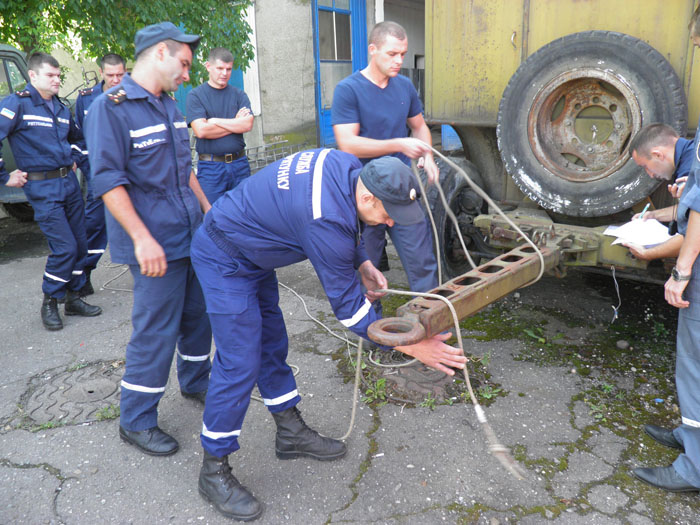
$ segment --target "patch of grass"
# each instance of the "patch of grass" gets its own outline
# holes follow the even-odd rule
[[[96,414],[96,420],[101,421],[110,420],[118,418],[120,415],[120,407],[117,405],[111,404],[99,410]]]
[[[30,429],[31,432],[37,432],[41,431],[55,428],[59,428],[67,424],[63,422],[58,422],[50,421],[35,426]]]
[[[375,405],[378,407],[385,405],[387,403],[386,380],[385,378],[379,378],[366,389],[363,401],[364,402],[371,405]]]
[[[427,397],[420,403],[420,407],[428,408],[433,411],[436,405],[436,400],[432,395],[432,393],[428,393]]]

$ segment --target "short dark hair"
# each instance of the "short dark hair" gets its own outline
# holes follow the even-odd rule
[[[58,62],[54,57],[49,54],[41,52],[34,52],[29,58],[27,65],[28,69],[33,71],[38,72],[42,65],[47,64],[55,68],[59,68],[60,66]]]
[[[170,39],[161,41],[165,43],[171,56],[173,56],[180,50],[182,45],[190,45],[190,49],[193,47],[189,44],[187,44]],[[161,42],[159,42],[143,50],[137,55],[134,57],[137,62],[141,57],[149,55],[156,47]]]
[[[231,63],[234,61],[234,57],[232,53],[227,49],[222,47],[218,47],[210,50],[208,57],[208,62],[215,62],[216,60],[220,60],[225,63]]]
[[[371,31],[369,37],[369,43],[379,47],[383,44],[388,36],[391,36],[399,40],[405,40],[407,36],[405,29],[397,23],[390,21],[384,21],[375,25]]]
[[[630,143],[629,148],[630,153],[631,151],[648,158],[651,154],[651,148],[659,146],[670,146],[674,145],[679,136],[678,132],[670,126],[662,123],[655,123],[644,127],[636,134]]]
[[[125,67],[126,63],[123,57],[117,54],[113,53],[105,54],[105,55],[99,59],[99,65],[100,69],[104,69],[105,64],[115,66],[120,64]]]
[[[700,16],[700,4],[695,10],[693,14],[689,23],[688,28],[690,31],[690,39],[696,36],[700,36],[700,26],[699,22]]]

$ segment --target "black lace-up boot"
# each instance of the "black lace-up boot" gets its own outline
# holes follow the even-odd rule
[[[204,457],[199,478],[199,491],[203,498],[211,503],[224,516],[241,521],[251,521],[256,519],[262,514],[263,508],[261,503],[232,475],[227,456],[221,457],[213,456],[204,449]]]
[[[317,432],[309,428],[303,420],[299,411],[295,406],[284,411],[272,414],[277,425],[276,442],[276,454],[279,459],[291,459],[301,456],[306,456],[323,461],[328,461],[338,459],[344,456],[346,452],[346,445],[341,441],[322,436]]]
[[[88,317],[96,316],[102,314],[102,309],[98,306],[94,306],[87,303],[81,299],[79,292],[69,290],[66,295],[65,308],[65,315],[76,315]]]
[[[61,330],[63,325],[58,309],[57,299],[49,296],[48,294],[44,294],[44,297],[41,309],[41,316],[44,327],[48,330],[52,331]]]

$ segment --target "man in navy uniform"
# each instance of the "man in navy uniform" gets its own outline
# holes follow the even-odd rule
[[[48,241],[50,252],[45,269],[42,288],[44,295],[41,311],[42,322],[47,330],[59,330],[63,328],[63,322],[58,311],[58,301],[65,300],[65,315],[96,316],[102,312],[100,307],[87,304],[80,297],[79,291],[85,283],[84,269],[86,254],[85,220],[81,190],[75,173],[71,147],[80,137],[80,132],[75,125],[69,109],[59,100],[60,74],[59,63],[52,56],[45,53],[34,53],[28,60],[30,83],[25,90],[8,96],[0,102],[0,141],[8,138],[18,169],[8,176],[0,159],[0,183],[23,188],[27,199],[34,209],[34,217]]]
[[[387,21],[376,25],[369,34],[369,50],[370,62],[366,68],[351,75],[340,82],[334,92],[332,108],[332,125],[339,149],[356,155],[364,163],[385,155],[393,155],[409,165],[409,159],[423,159],[425,172],[430,182],[436,182],[440,176],[430,148],[431,134],[423,118],[421,104],[417,93],[409,79],[399,74],[408,45],[406,31],[398,24]],[[406,272],[411,290],[424,292],[438,286],[437,263],[429,224],[426,220],[410,226],[398,225],[391,227],[384,225],[367,228],[363,235],[368,255],[375,266],[379,265],[386,242],[386,231],[390,235]],[[407,136],[410,128],[412,136]]]
[[[383,157],[363,166],[354,155],[324,148],[295,154],[267,167],[218,199],[192,241],[192,260],[203,288],[217,350],[215,355],[203,419],[202,441],[204,458],[199,480],[199,492],[224,515],[241,520],[253,520],[263,512],[259,501],[232,476],[227,456],[239,448],[238,440],[252,389],[256,385],[277,426],[275,449],[278,459],[306,456],[320,460],[340,459],[346,452],[345,443],[321,436],[306,425],[296,405],[300,400],[293,374],[287,364],[288,340],[279,301],[275,269],[309,258],[340,323],[365,339],[369,325],[379,318],[370,303],[380,296],[375,290],[387,287],[387,281],[367,257],[361,235],[365,225],[415,224],[424,220],[413,173],[399,158]],[[452,376],[450,367],[463,368],[466,360],[460,351],[444,344],[450,333],[396,349]],[[360,279],[368,291],[366,297],[361,293]]]
[[[234,58],[229,50],[222,48],[215,48],[210,51],[206,66],[209,76],[208,82],[192,90],[187,97],[187,120],[197,138],[196,150],[199,156],[197,174],[201,186],[210,203],[214,203],[224,193],[232,189],[242,180],[250,175],[250,168],[245,152],[244,133],[252,129],[254,118],[250,108],[250,102],[246,93],[228,83],[231,76]]]
[[[86,230],[87,238],[87,258],[84,270],[86,277],[86,282],[80,291],[81,296],[92,295],[94,291],[91,281],[91,273],[97,266],[99,259],[105,251],[107,244],[107,233],[104,212],[104,204],[101,198],[95,197],[91,174],[87,148],[84,139],[72,147],[77,150],[79,157],[77,164],[87,181],[87,191],[85,209]],[[102,80],[97,85],[79,92],[75,108],[75,116],[78,127],[82,129],[89,107],[95,99],[105,91],[118,85],[126,72],[124,59],[119,54],[107,54],[99,60],[99,70]]]
[[[190,77],[188,72],[199,37],[185,34],[168,21],[143,28],[135,36],[136,63],[131,75],[125,75],[121,84],[96,99],[90,107],[85,124],[95,194],[102,196],[108,212],[106,216],[112,261],[129,265],[134,279],[133,332],[126,350],[126,369],[121,384],[120,437],[148,454],[163,456],[175,453],[179,447],[178,442],[158,426],[157,405],[165,390],[176,343],[178,377],[182,394],[203,403],[209,380],[211,332],[200,287],[189,260],[191,239],[209,205],[192,170],[187,123],[169,94]]]

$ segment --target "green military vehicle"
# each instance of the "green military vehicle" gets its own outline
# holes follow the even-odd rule
[[[26,62],[24,55],[12,46],[0,44],[0,100],[14,92],[24,89],[29,81]],[[33,210],[21,188],[12,188],[0,184],[0,202],[9,214],[21,221],[33,221]],[[10,172],[17,168],[9,145],[9,141],[5,140],[2,146],[2,157],[4,161],[6,170]]]

